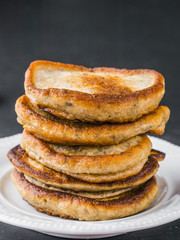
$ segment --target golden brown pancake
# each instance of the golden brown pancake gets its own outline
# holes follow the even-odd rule
[[[158,192],[158,186],[155,177],[153,177],[142,185],[130,191],[121,194],[115,197],[110,200],[99,200],[73,195],[75,194],[64,193],[57,191],[48,190],[41,187],[36,186],[26,180],[23,174],[19,172],[15,169],[12,170],[11,176],[14,183],[22,198],[28,202],[39,211],[51,215],[59,216],[65,218],[69,218],[90,221],[105,220],[119,218],[131,215],[139,212],[147,208],[151,204]]]
[[[94,122],[98,121],[103,122],[124,122],[133,121],[150,112],[157,108],[164,94],[165,90],[164,78],[161,74],[155,71],[146,69],[138,69],[134,70],[110,68],[86,68],[82,66],[58,63],[47,61],[36,61],[31,63],[25,75],[25,89],[26,95],[30,98],[32,103],[37,104],[44,108],[44,110],[49,111],[59,117],[63,117],[70,120],[78,119],[79,120],[89,122]]]
[[[152,112],[148,114],[133,122],[120,124],[94,124],[78,122],[74,122],[60,119],[39,109],[31,104],[27,96],[24,95],[17,100],[15,108],[18,116],[17,120],[26,129],[40,139],[54,143],[69,145],[111,145],[116,144],[140,134],[146,133],[159,134],[163,134],[165,127],[165,125],[169,118],[170,112],[168,108],[164,106],[160,106]]]
[[[151,140],[144,134],[163,134],[170,114],[169,108],[159,105],[165,91],[165,84],[163,76],[156,71],[145,69],[132,70],[109,68],[86,68],[81,66],[44,61],[34,61],[28,68],[25,75],[25,89],[26,95],[21,96],[17,101],[15,107],[18,122],[23,125],[24,129],[20,145],[16,146],[8,152],[8,157],[15,168],[11,172],[12,179],[22,198],[39,211],[51,215],[87,221],[93,221],[114,219],[132,215],[146,209],[152,203],[158,192],[158,187],[155,175],[159,166],[158,161],[164,160],[165,154],[152,148]]]
[[[116,180],[130,176],[134,175],[140,171],[147,160],[151,150],[152,145],[148,137],[144,135],[137,136],[121,143],[116,145],[106,146],[67,146],[47,143],[35,137],[31,134],[24,130],[21,143],[21,147],[28,153],[28,155],[32,158],[44,165],[55,170],[60,171],[84,180],[95,182],[111,181]]]
[[[143,183],[151,178],[157,171],[159,166],[157,160],[154,158],[155,154],[149,156],[149,159],[139,173],[133,176],[117,181],[112,182],[96,183],[90,183],[80,180],[59,172],[57,172],[42,165],[37,162],[29,157],[28,156],[25,151],[23,151],[21,147],[17,146],[9,151],[8,156],[9,159],[13,165],[18,171],[23,173],[30,178],[32,178],[46,185],[64,190],[71,190],[77,193],[82,192],[104,192],[108,193],[108,191],[118,190],[127,188],[134,187]],[[156,158],[161,155],[159,153]]]

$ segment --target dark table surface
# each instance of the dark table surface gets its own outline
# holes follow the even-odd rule
[[[179,94],[180,83],[179,79],[180,33],[179,29],[180,23],[179,10],[180,12],[180,2],[173,0],[166,1],[164,0],[135,1],[107,0],[90,1],[86,0],[45,0],[17,1],[8,0],[0,2],[0,137],[8,136],[22,131],[22,127],[16,122],[16,115],[14,109],[14,105],[17,98],[24,93],[24,73],[30,62],[34,60],[41,59],[84,65],[89,67],[94,66],[104,66],[124,68],[145,68],[154,69],[162,73],[166,80],[166,92],[161,104],[170,106],[171,111],[171,117],[167,125],[165,134],[161,137],[176,144],[180,145],[180,92]],[[128,240],[130,239],[139,240],[180,239],[180,220],[175,221],[162,226],[126,234],[111,238],[116,239]],[[0,240],[4,239],[8,240],[13,239],[56,239],[50,236],[1,223],[0,224]]]

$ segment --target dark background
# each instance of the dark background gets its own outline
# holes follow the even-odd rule
[[[180,1],[171,0],[167,1],[161,0],[137,1],[129,0],[43,0],[19,1],[7,0],[0,2],[0,137],[8,136],[22,131],[21,126],[16,121],[16,115],[14,111],[14,105],[17,98],[24,93],[24,73],[31,61],[39,59],[49,60],[84,65],[88,67],[99,66],[105,66],[123,68],[145,68],[154,69],[162,73],[166,80],[166,93],[161,104],[168,105],[171,110],[171,117],[166,128],[166,133],[161,137],[176,144],[180,145],[180,82],[179,78],[180,36]],[[112,238],[126,240],[132,239],[137,240],[180,239],[180,220],[155,228],[126,234],[121,236]],[[0,223],[0,239],[33,239],[54,239],[49,236]]]

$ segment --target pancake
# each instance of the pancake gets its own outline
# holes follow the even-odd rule
[[[133,187],[125,188],[114,190],[105,191],[93,192],[84,191],[76,192],[72,190],[68,189],[64,189],[52,186],[42,182],[34,178],[30,177],[29,176],[24,174],[25,179],[29,182],[37,186],[50,190],[56,191],[73,194],[75,195],[84,197],[94,199],[99,199],[103,200],[110,199],[113,197],[118,196],[118,195],[131,190],[133,189]]]
[[[115,197],[110,200],[99,200],[82,197],[67,193],[64,193],[57,191],[48,190],[41,187],[36,186],[26,180],[23,174],[14,169],[12,170],[11,176],[14,183],[21,196],[25,200],[39,211],[51,215],[59,216],[65,218],[77,219],[81,220],[90,221],[105,220],[119,218],[131,215],[139,212],[147,208],[152,202],[156,196],[158,192],[158,186],[155,177],[153,177],[142,185],[130,191],[121,194]]]
[[[146,69],[140,69],[134,70],[110,68],[86,68],[81,66],[44,61],[36,61],[31,63],[25,75],[25,89],[26,95],[30,98],[31,102],[42,107],[45,111],[49,111],[59,117],[63,117],[70,120],[76,119],[87,122],[94,122],[98,121],[103,122],[124,122],[133,121],[157,108],[165,92],[165,85],[163,76],[159,73],[155,71]]]
[[[168,108],[162,105],[152,112],[133,122],[120,124],[94,124],[78,122],[74,122],[65,120],[58,118],[39,109],[31,104],[27,96],[23,95],[17,100],[15,108],[18,116],[17,120],[26,129],[37,137],[43,140],[48,141],[52,143],[57,143],[67,145],[111,145],[116,144],[140,134],[146,133],[157,134],[163,134],[165,127],[166,122],[168,121],[170,112]]]
[[[121,143],[116,145],[106,146],[70,146],[58,145],[47,143],[42,141],[30,134],[26,131],[24,131],[22,136],[21,147],[26,151],[29,156],[44,165],[55,170],[70,174],[71,175],[78,174],[78,179],[85,175],[89,176],[93,175],[93,178],[97,176],[97,180],[99,175],[103,178],[104,182],[107,177],[108,181],[117,180],[115,177],[122,178],[130,176],[135,174],[141,170],[147,159],[151,150],[152,145],[148,137],[144,135],[137,136]]]
[[[159,166],[157,160],[158,156],[164,155],[162,153],[158,153],[156,159],[154,157],[157,155],[154,154],[149,156],[149,160],[145,164],[139,173],[130,177],[116,181],[112,182],[96,183],[89,183],[72,177],[66,174],[60,173],[62,172],[57,172],[51,169],[46,167],[34,160],[29,157],[26,152],[22,150],[21,146],[17,146],[9,151],[8,156],[9,159],[13,165],[18,171],[23,173],[30,178],[36,179],[43,184],[65,190],[71,190],[75,192],[98,192],[124,189],[127,188],[134,187],[143,183],[151,178],[157,171]]]

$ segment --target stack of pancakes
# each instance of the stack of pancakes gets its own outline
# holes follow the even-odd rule
[[[158,187],[155,175],[159,166],[157,162],[164,159],[165,154],[152,148],[152,143],[145,133],[156,134],[163,134],[170,113],[168,108],[159,104],[164,94],[164,77],[154,70],[133,70],[106,68],[96,68],[92,69],[68,64],[56,63],[45,61],[34,61],[29,67],[25,75],[25,87],[26,95],[21,96],[16,103],[16,110],[18,122],[23,125],[24,129],[20,144],[9,151],[8,157],[14,167],[11,175],[14,183],[22,197],[39,211],[52,215],[56,215],[61,217],[88,221],[114,219],[134,214],[143,210],[151,204],[158,192]]]

